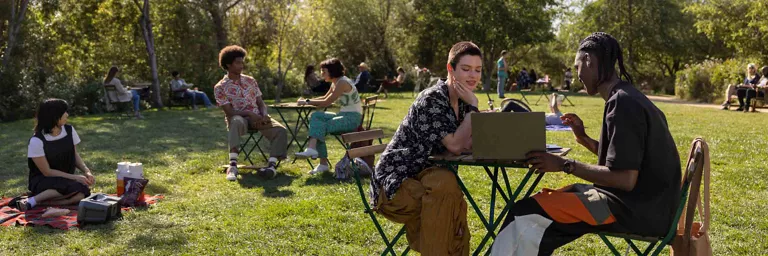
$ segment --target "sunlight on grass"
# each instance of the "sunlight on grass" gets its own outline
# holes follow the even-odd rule
[[[128,213],[122,220],[66,232],[45,227],[25,228],[0,228],[0,254],[17,255],[61,255],[82,254],[107,255],[136,253],[185,254],[303,255],[377,255],[383,247],[373,225],[364,213],[356,187],[353,183],[335,181],[330,174],[313,177],[305,174],[310,168],[306,161],[283,162],[275,180],[262,180],[246,171],[239,182],[227,182],[219,165],[226,163],[226,131],[221,110],[173,110],[147,112],[145,120],[114,120],[105,116],[85,116],[70,118],[84,142],[78,147],[85,161],[96,172],[97,183],[92,191],[110,193],[115,191],[114,169],[118,161],[144,162],[146,176],[150,179],[147,194],[166,194],[166,199],[152,208]],[[765,218],[768,194],[768,145],[765,141],[765,127],[768,115],[759,113],[740,113],[660,103],[659,107],[665,112],[682,159],[686,158],[692,138],[702,136],[710,142],[712,161],[712,225],[710,237],[716,255],[755,255],[768,253],[768,222]],[[13,196],[26,191],[27,160],[26,145],[31,134],[32,120],[0,124],[0,159],[4,163],[0,170],[2,196]],[[389,98],[379,103],[373,125],[392,135],[405,115],[412,100],[409,93],[391,93]],[[564,106],[563,112],[575,112],[583,118],[589,135],[598,139],[603,111],[603,99],[593,97],[570,96],[576,107]],[[483,210],[488,208],[490,182],[482,169],[462,167],[460,174]],[[596,235],[587,235],[556,251],[556,255],[605,255],[610,254]],[[597,158],[574,141],[571,132],[547,132],[547,142],[574,148],[569,157],[586,162],[596,162]],[[558,173],[546,176],[539,187],[555,188],[581,181],[573,176]],[[469,223],[472,230],[472,247],[478,245],[484,234],[479,219],[469,210]],[[344,154],[338,142],[328,141],[330,159],[334,164]],[[380,217],[386,229],[393,233],[400,227]],[[511,182],[518,182],[524,173],[512,171]],[[534,110],[545,111],[547,107],[541,102]],[[305,128],[298,137],[302,140],[307,137]],[[539,95],[531,94],[527,97],[534,102]],[[254,158],[258,166],[263,160],[259,156]],[[292,155],[297,149],[293,146],[288,153]],[[486,95],[478,95],[483,103]],[[294,121],[295,113],[287,117]],[[404,240],[397,247],[404,248]]]

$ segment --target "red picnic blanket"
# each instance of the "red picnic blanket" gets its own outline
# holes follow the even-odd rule
[[[47,208],[43,206],[31,208],[25,212],[21,212],[14,208],[8,206],[9,202],[13,199],[12,198],[0,198],[0,226],[4,226],[6,227],[16,225],[26,226],[31,225],[42,226],[46,225],[58,229],[69,230],[70,228],[78,226],[77,219],[77,205],[65,206],[60,206],[56,208],[70,209],[70,213],[64,216],[53,217],[47,218],[43,218],[42,215]],[[137,207],[145,207],[156,203],[165,196],[161,195],[157,195],[153,196],[145,195],[142,203],[137,204]],[[127,207],[122,207],[123,212],[129,211],[133,208]]]

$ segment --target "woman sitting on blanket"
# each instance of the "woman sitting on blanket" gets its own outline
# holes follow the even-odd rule
[[[314,159],[320,157],[321,163],[308,173],[315,175],[330,170],[327,155],[327,150],[325,140],[326,134],[335,133],[350,132],[355,130],[362,123],[362,107],[360,98],[357,90],[352,81],[344,75],[345,71],[344,67],[340,60],[333,58],[322,62],[320,65],[321,69],[321,74],[324,80],[332,83],[331,87],[325,95],[325,96],[312,99],[298,99],[298,105],[311,105],[323,108],[331,105],[335,102],[339,102],[340,108],[340,113],[316,111],[310,116],[309,131],[309,140],[307,150],[295,154],[296,158],[303,159],[310,158]]]
[[[66,101],[59,99],[48,99],[40,104],[36,114],[36,124],[33,137],[29,140],[28,153],[29,181],[28,188],[31,192],[31,197],[17,197],[10,203],[22,212],[39,205],[55,206],[60,205],[71,205],[90,195],[90,187],[95,181],[90,169],[85,165],[75,146],[81,141],[73,126],[67,124],[68,116],[68,105]],[[75,168],[80,169],[84,175],[75,175]]]

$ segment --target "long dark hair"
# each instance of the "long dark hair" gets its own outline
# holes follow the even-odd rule
[[[602,32],[596,32],[581,40],[578,52],[588,52],[594,55],[599,59],[598,76],[599,77],[598,84],[608,80],[611,76],[615,74],[615,66],[618,61],[619,73],[620,77],[624,76],[624,79],[630,83],[633,83],[631,75],[627,72],[623,61],[622,50],[617,40],[609,34]]]
[[[39,106],[35,115],[36,123],[34,129],[35,132],[52,133],[52,129],[57,126],[59,121],[63,115],[67,112],[68,108],[68,104],[65,100],[53,98],[50,98],[43,101]]]
[[[104,80],[104,84],[107,84],[111,82],[111,81],[116,75],[119,71],[119,68],[115,66],[112,66],[109,70]]]
[[[315,71],[314,65],[307,65],[305,71],[305,79],[306,81],[306,77],[307,77],[314,72],[314,69]]]

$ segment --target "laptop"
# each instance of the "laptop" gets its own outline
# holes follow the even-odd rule
[[[472,154],[474,159],[515,160],[525,160],[527,152],[536,151],[546,151],[545,113],[541,112],[492,112],[490,113],[473,113],[471,117],[472,131]]]

